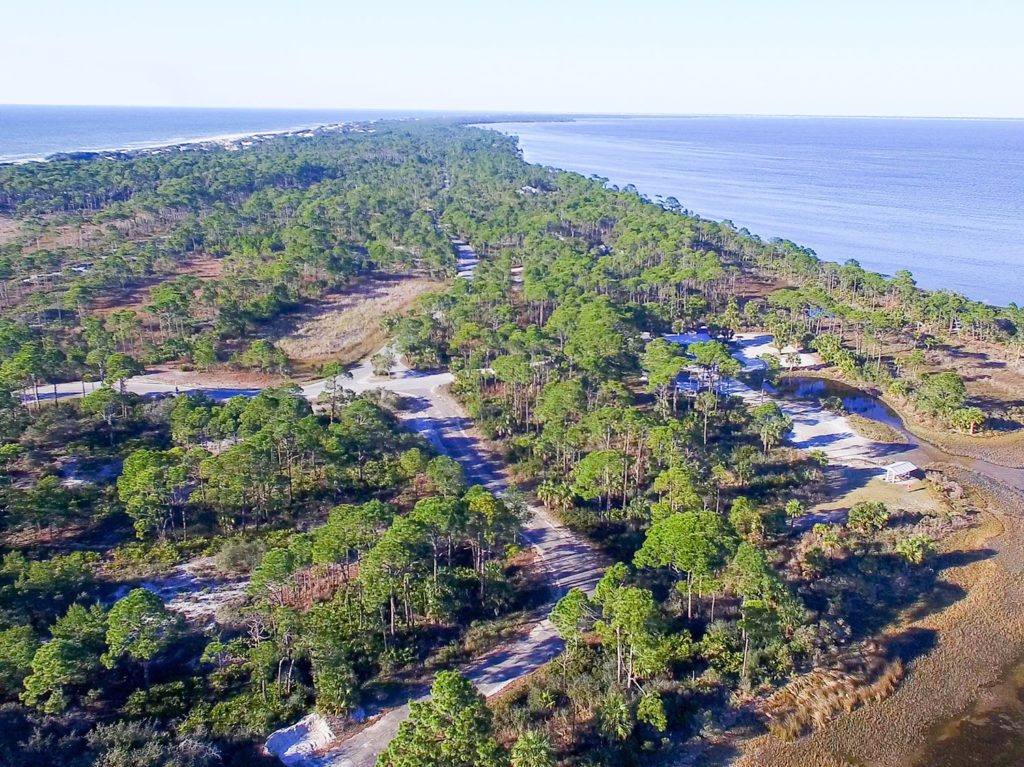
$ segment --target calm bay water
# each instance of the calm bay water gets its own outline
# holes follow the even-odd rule
[[[907,119],[744,117],[585,118],[571,122],[501,123],[485,126],[518,136],[528,161],[607,178],[619,186],[631,183],[648,196],[675,196],[685,208],[715,220],[727,219],[765,238],[782,237],[815,250],[824,259],[841,262],[854,258],[866,268],[888,274],[908,268],[923,288],[952,288],[970,297],[1001,305],[1024,302],[1024,121]]]

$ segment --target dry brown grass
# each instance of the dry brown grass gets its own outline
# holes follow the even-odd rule
[[[987,511],[977,517],[978,524],[942,539],[938,550],[953,557],[942,571],[942,580],[955,589],[962,589],[964,596],[947,607],[909,620],[898,620],[883,639],[898,640],[916,636],[932,636],[931,651],[912,659],[906,678],[888,699],[839,714],[829,725],[791,743],[769,735],[739,744],[745,755],[736,763],[744,767],[802,767],[823,764],[893,767],[927,764],[919,760],[936,727],[965,711],[1016,660],[1024,638],[1024,595],[1020,587],[1024,574],[1024,535],[1018,511],[1024,504],[1024,494],[963,468],[946,464],[942,469],[966,490],[967,501]]]
[[[4,216],[0,216],[0,246],[16,240],[19,236],[21,231],[21,225],[17,220]]]
[[[901,660],[887,661],[879,654],[870,652],[864,656],[844,658],[835,668],[816,669],[793,680],[775,693],[764,702],[762,710],[769,720],[769,730],[774,736],[783,740],[794,740],[810,729],[819,729],[825,726],[840,712],[848,713],[865,704],[879,702],[889,697],[903,678],[904,670]]]
[[[860,435],[877,442],[892,444],[903,444],[907,442],[906,438],[901,432],[887,424],[856,414],[851,413],[846,415],[847,420],[854,431]]]
[[[341,293],[333,294],[312,303],[299,314],[287,318],[288,325],[280,325],[275,330],[275,342],[297,366],[311,366],[330,361],[338,361],[346,364],[358,361],[379,348],[385,342],[385,335],[380,325],[385,317],[407,310],[417,296],[443,287],[443,283],[418,277],[379,276],[365,281]]]

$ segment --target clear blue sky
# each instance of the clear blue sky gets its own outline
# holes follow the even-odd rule
[[[610,2],[606,0],[359,0],[247,0],[183,0],[157,3],[152,0],[12,0],[3,10],[4,42],[0,49],[0,103],[500,110],[563,112],[839,114],[1024,117],[1024,3],[999,0],[859,0],[704,0]]]

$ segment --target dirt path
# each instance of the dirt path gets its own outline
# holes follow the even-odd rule
[[[532,506],[522,534],[523,543],[536,551],[552,588],[549,602],[538,610],[537,620],[525,634],[461,669],[485,696],[495,695],[510,683],[538,669],[558,654],[563,644],[546,616],[554,602],[575,586],[591,595],[606,565],[606,560],[580,537],[563,526],[541,508]],[[369,363],[365,362],[350,372],[352,377],[339,380],[339,386],[358,392],[382,388],[411,399],[412,407],[402,415],[410,427],[428,439],[436,448],[459,462],[469,482],[483,485],[498,495],[508,488],[502,469],[472,430],[471,421],[446,390],[454,378],[450,373],[420,374],[400,364],[396,366],[391,377],[375,377]],[[379,714],[377,719],[321,756],[305,758],[301,751],[282,755],[289,764],[328,765],[335,767],[371,767],[409,713],[408,704]],[[327,385],[322,380],[303,388],[303,396],[315,400]],[[412,696],[420,701],[427,697],[426,690]]]

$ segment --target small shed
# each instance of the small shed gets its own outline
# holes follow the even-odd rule
[[[913,474],[917,471],[917,467],[912,463],[908,461],[898,461],[884,467],[885,473],[884,481],[891,483],[898,483],[907,481],[913,479]]]

